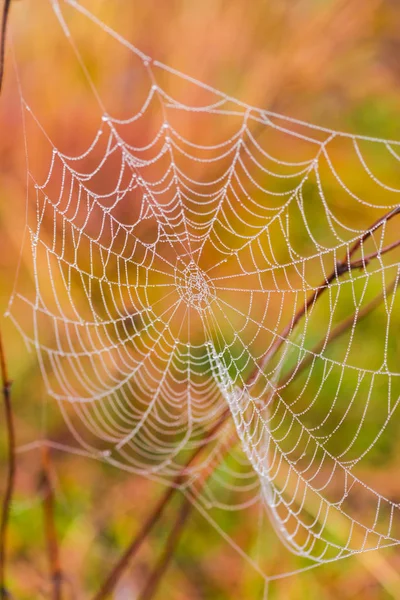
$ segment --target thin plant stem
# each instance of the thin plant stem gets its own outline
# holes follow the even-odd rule
[[[203,442],[195,451],[186,464],[178,474],[171,486],[166,491],[146,521],[109,574],[107,578],[92,600],[103,600],[109,596],[115,588],[120,578],[132,559],[140,548],[150,532],[163,514],[164,510],[175,493],[180,488],[184,481],[187,469],[193,462],[201,452],[210,442],[226,420],[228,411],[224,411],[220,418],[213,427],[207,434]]]
[[[170,563],[174,556],[176,548],[179,543],[189,516],[194,506],[194,503],[198,498],[205,484],[222,460],[219,457],[223,458],[237,441],[236,431],[233,432],[219,450],[219,456],[215,456],[211,462],[204,470],[201,475],[196,481],[196,489],[192,490],[192,499],[188,494],[184,499],[161,555],[146,584],[138,599],[139,600],[152,600],[164,575],[167,570]]]
[[[2,506],[2,511],[0,529],[0,598],[5,599],[9,596],[6,585],[6,568],[7,538],[11,504],[15,485],[16,463],[16,453],[15,430],[11,399],[11,382],[9,378],[1,332],[0,330],[0,367],[5,416],[6,429],[8,437],[8,468],[5,491]]]
[[[55,522],[55,504],[54,489],[51,474],[50,454],[48,446],[43,446],[42,451],[42,471],[40,484],[43,494],[43,503],[44,525],[48,558],[51,580],[51,600],[62,600],[62,572],[61,568],[59,547],[56,527]]]
[[[8,470],[5,494],[3,499],[0,529],[0,598],[7,598],[8,594],[5,583],[7,536],[10,510],[15,482],[16,461],[15,456],[15,432],[11,401],[11,381],[9,380],[1,332],[0,330],[0,365],[6,424],[8,435]],[[8,18],[11,0],[4,0],[3,7],[1,24],[0,55],[0,92],[1,94],[4,72],[4,68],[6,37]]]
[[[400,213],[400,206],[395,208],[373,223],[365,232],[351,247],[346,253],[342,260],[336,263],[333,270],[324,280],[320,285],[316,287],[307,300],[295,314],[291,320],[284,328],[269,349],[261,358],[248,378],[247,385],[249,386],[254,384],[268,363],[275,355],[298,323],[306,313],[310,307],[313,307],[320,297],[329,286],[342,275],[356,269],[365,269],[369,262],[379,256],[392,250],[400,245],[400,240],[387,246],[381,250],[370,254],[359,260],[352,261],[352,258],[366,240],[372,236],[374,232]]]
[[[11,0],[4,0],[3,6],[1,28],[0,53],[0,94],[1,92],[4,74],[5,51],[6,43],[6,38],[8,19],[10,6],[11,4]]]
[[[357,313],[352,314],[333,329],[326,339],[321,341],[287,374],[279,381],[277,388],[284,387],[293,381],[305,369],[312,363],[316,356],[326,349],[326,347],[350,329],[357,323],[365,318],[382,303],[384,299],[396,291],[399,284],[399,277],[397,276],[385,289],[382,293],[373,298],[366,306]]]
[[[362,260],[351,261],[354,255],[361,246],[377,229],[400,213],[400,207],[397,207],[372,224],[347,252],[345,257],[335,265],[334,269],[322,284],[315,289],[313,293],[282,332],[271,348],[261,359],[255,370],[251,373],[247,381],[247,385],[253,385],[267,363],[276,353],[309,308],[314,305],[325,290],[337,279],[342,275],[355,269],[364,269],[370,261],[400,245],[400,240],[387,246],[380,251],[367,255]],[[189,466],[201,451],[208,446],[209,441],[216,435],[227,420],[230,412],[228,407],[222,414],[220,419],[213,428],[204,442],[197,450],[179,474],[173,484],[163,496],[153,512],[113,569],[93,600],[104,600],[115,588],[120,577],[154,526],[158,522],[171,498],[184,480],[184,476]],[[328,339],[328,343],[346,331],[354,322],[354,315],[338,326]],[[365,315],[376,307],[384,298],[384,293],[374,300],[360,313],[359,318]],[[164,574],[168,562],[163,554],[160,560],[159,567]],[[300,369],[289,375],[295,378],[310,362],[303,361]],[[180,538],[173,530],[171,534],[176,541]],[[184,528],[180,526],[180,518],[178,515],[178,533]],[[397,278],[392,290],[397,288]],[[159,577],[154,575],[158,585]],[[326,341],[319,346],[326,346]],[[288,382],[288,375],[283,383]]]
[[[398,275],[385,289],[384,291],[372,300],[360,311],[350,316],[334,328],[326,340],[321,341],[303,361],[287,375],[279,381],[279,386],[284,386],[298,377],[302,371],[310,365],[315,355],[324,349],[335,340],[341,336],[347,331],[352,328],[355,322],[359,322],[366,317],[381,304],[384,299],[394,293],[400,283]],[[174,555],[177,546],[183,533],[186,522],[193,505],[188,498],[185,498],[159,560],[148,580],[144,589],[140,595],[138,600],[152,600],[160,582],[166,571]],[[198,496],[202,488],[195,493]]]
[[[139,549],[146,538],[163,513],[164,509],[175,492],[175,487],[170,487],[162,497],[149,517],[117,563],[114,567],[98,592],[95,596],[93,600],[103,600],[111,594],[131,560]]]
[[[138,600],[151,600],[157,590],[158,586],[166,571],[175,553],[176,548],[181,538],[185,526],[193,506],[188,498],[184,498],[183,502],[174,525],[166,542],[161,555],[143,590],[139,596]]]

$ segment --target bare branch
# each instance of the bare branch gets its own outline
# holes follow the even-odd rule
[[[397,277],[386,287],[384,291],[365,306],[356,316],[354,313],[333,329],[328,337],[320,341],[306,357],[279,382],[278,387],[283,387],[298,377],[303,370],[307,368],[312,361],[314,357],[353,326],[355,322],[359,322],[363,319],[382,303],[383,299],[392,294],[397,288],[399,284],[399,277]],[[177,518],[166,543],[164,550],[155,568],[138,600],[151,600],[155,593],[160,582],[168,567],[181,536],[192,506],[188,498],[182,505]],[[216,463],[210,466],[205,475],[203,481],[197,491],[196,496],[198,496],[207,478],[211,475],[218,463],[216,460]],[[214,429],[213,434],[217,432],[228,418],[230,412],[224,412],[222,418]],[[185,469],[186,469],[195,457],[192,457]],[[209,442],[206,440],[205,445]],[[396,242],[396,246],[400,244]]]
[[[377,252],[364,257],[364,259],[352,262],[351,258],[360,247],[362,243],[368,239],[377,228],[400,213],[400,207],[397,207],[374,223],[350,249],[342,261],[338,262],[332,272],[320,286],[316,288],[304,305],[296,314],[294,318],[285,328],[268,353],[266,353],[247,381],[247,385],[253,384],[269,360],[278,350],[311,305],[313,305],[333,281],[345,273],[354,269],[365,268],[369,261],[399,246],[400,241],[394,243]],[[223,413],[218,421],[181,471],[171,486],[166,492],[146,522],[113,569],[93,600],[105,600],[114,589],[122,574],[144,541],[163,513],[171,498],[183,483],[188,468],[198,455],[209,443],[228,419],[230,412],[228,407]],[[156,568],[143,593],[149,594],[141,599],[150,599],[167,567],[172,554],[170,553],[168,559],[164,551]],[[179,539],[186,517],[186,509],[184,504],[170,536],[168,544],[175,546]],[[333,331],[328,339],[318,345],[317,349],[332,341],[350,327],[354,320],[354,315],[341,324]],[[383,295],[373,301],[358,315],[358,319],[362,318],[382,301]],[[296,373],[290,373],[287,377],[297,376],[300,372],[298,368]],[[301,370],[307,366],[307,361],[302,361]],[[398,284],[392,284],[392,292]],[[387,293],[391,293],[388,288]]]
[[[398,206],[393,209],[381,217],[370,226],[361,237],[355,243],[350,250],[348,255],[350,259],[364,242],[378,229],[385,223],[389,222],[392,218],[399,214],[400,214],[400,206]]]
[[[354,269],[363,268],[367,266],[372,259],[379,257],[400,246],[400,240],[398,240],[373,253],[363,256],[363,258],[356,261],[352,261],[350,266],[352,270]]]
[[[161,516],[168,503],[183,481],[188,468],[201,451],[206,447],[228,419],[230,413],[228,407],[222,414],[220,419],[208,434],[203,443],[196,451],[177,477],[172,487],[168,489],[152,514],[126,551],[111,573],[94,600],[104,600],[112,592],[125,569]],[[291,379],[296,377],[310,364],[312,357],[341,335],[353,325],[356,316],[352,315],[333,330],[328,338],[320,342],[308,356],[301,362],[300,367],[295,367],[278,385],[283,387]],[[162,576],[166,570],[173,553],[172,550],[166,558],[168,553],[164,552],[143,593],[148,595],[142,596],[140,600],[150,600]],[[381,303],[386,294],[390,295],[398,286],[398,277],[383,292],[360,311],[357,317],[358,321],[365,317]],[[178,542],[187,518],[185,504],[183,506],[167,543],[169,548],[175,547]],[[211,469],[207,476],[208,477],[214,469]]]
[[[124,553],[109,575],[97,594],[95,595],[94,600],[103,600],[111,594],[128,565],[139,549],[144,541],[159,519],[172,496],[173,496],[176,490],[172,485],[162,497],[151,514]]]
[[[214,426],[206,435],[201,445],[195,451],[162,497],[149,517],[117,563],[113,568],[93,600],[103,600],[109,596],[114,589],[123,573],[163,513],[171,498],[184,482],[185,476],[188,468],[202,451],[209,444],[228,417],[229,411],[228,407]]]
[[[9,596],[6,586],[5,578],[6,562],[7,538],[10,510],[15,484],[16,459],[15,431],[11,400],[11,382],[9,378],[1,333],[0,330],[0,366],[3,396],[4,402],[6,428],[8,435],[8,469],[6,487],[2,505],[2,512],[0,530],[0,596],[3,600]]]
[[[48,559],[50,570],[52,589],[51,596],[52,600],[62,600],[62,572],[60,562],[60,555],[56,528],[55,523],[55,504],[54,491],[51,474],[50,455],[49,448],[43,445],[42,452],[42,463],[43,467],[42,471],[40,484],[43,494],[43,502],[44,522]]]
[[[175,553],[176,548],[179,542],[188,518],[193,507],[189,499],[186,497],[183,501],[180,511],[164,547],[162,554],[145,587],[137,600],[151,600],[155,593],[161,580],[165,573]]]
[[[6,42],[6,38],[8,19],[10,6],[11,4],[11,0],[4,0],[2,16],[1,32],[0,49],[0,94],[2,87],[4,72],[5,48]]]
[[[174,556],[175,551],[184,530],[185,525],[195,502],[199,496],[205,484],[214,471],[216,467],[220,464],[221,460],[237,441],[236,429],[228,438],[219,450],[219,456],[214,456],[213,459],[202,472],[200,477],[196,481],[196,489],[192,490],[193,499],[188,495],[184,500],[166,543],[163,551],[144,589],[140,595],[138,600],[152,600],[160,582]]]
[[[360,321],[370,314],[376,308],[381,304],[384,299],[392,294],[397,288],[399,284],[399,277],[397,277],[386,287],[384,291],[372,300],[362,309],[357,314],[353,314],[337,325],[326,338],[322,340],[309,352],[304,357],[291,371],[280,380],[277,387],[282,388],[299,376],[301,372],[305,370],[313,361],[316,355],[319,355],[329,344],[349,330],[355,323]]]
[[[351,259],[364,242],[380,227],[387,222],[400,213],[400,205],[383,216],[370,226],[366,231],[352,246],[341,261],[337,262],[333,270],[326,278],[313,292],[276,339],[269,350],[262,357],[249,377],[246,385],[253,385],[256,381],[270,360],[281,347],[295,327],[305,314],[310,307],[313,306],[326,289],[337,279],[344,274],[356,269],[364,269],[371,260],[399,246],[400,240],[390,245],[375,253],[370,254],[360,260],[352,261]]]

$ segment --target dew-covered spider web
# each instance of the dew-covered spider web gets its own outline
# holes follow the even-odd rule
[[[35,349],[49,396],[57,402],[79,446],[118,467],[171,482],[207,437],[207,448],[186,468],[187,492],[200,508],[242,509],[261,501],[280,539],[293,552],[319,563],[398,543],[400,518],[397,500],[383,495],[363,475],[369,460],[394,441],[400,389],[398,363],[399,298],[396,292],[399,275],[398,228],[400,143],[327,130],[244,104],[143,54],[74,0],[67,0],[52,7],[90,85],[98,110],[97,131],[84,152],[67,152],[53,143],[21,90],[28,151],[28,236],[31,249],[34,292],[25,295],[17,283],[8,312],[28,345]],[[123,116],[113,114],[101,97],[68,27],[68,15],[76,14],[129,55],[131,86],[121,81],[128,98]],[[30,135],[48,148],[47,172],[36,175]],[[212,464],[218,467],[200,486],[196,483]]]

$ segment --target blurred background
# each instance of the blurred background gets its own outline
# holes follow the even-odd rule
[[[400,4],[389,0],[281,0],[245,2],[241,0],[163,1],[90,0],[81,3],[142,52],[248,104],[329,128],[400,141]],[[48,438],[77,451],[51,450],[52,479],[56,497],[56,520],[61,550],[61,564],[66,576],[65,598],[90,598],[164,489],[164,485],[80,454],[54,401],[47,394],[35,351],[29,351],[11,319],[0,319],[9,370],[13,383],[12,396],[19,447],[17,485],[10,529],[10,587],[16,599],[48,598],[50,589],[43,524],[43,492],[40,483],[42,465],[39,439]],[[85,151],[99,128],[102,112],[48,0],[13,0],[11,7],[5,75],[0,106],[0,314],[7,312],[13,291],[32,299],[33,281],[32,251],[24,226],[35,218],[36,201],[28,180],[25,145],[27,140],[29,169],[40,182],[46,178],[54,146],[73,157]],[[263,598],[266,582],[201,513],[194,511],[156,598],[218,600]],[[361,555],[270,582],[267,598],[285,600],[355,598],[375,599],[400,598],[400,554],[395,548]],[[145,97],[145,78],[134,59],[118,44],[109,44],[103,31],[62,5],[85,65],[109,114],[126,119],[140,109]],[[285,551],[256,503],[247,511],[217,511],[212,515],[218,525],[252,557],[260,554],[264,573],[300,571],[310,563]],[[399,428],[396,416],[363,467],[363,477],[393,502],[400,501]],[[162,548],[178,502],[172,504],[119,584],[115,599],[135,598]],[[379,311],[361,329],[354,361],[378,370],[386,315]],[[334,153],[343,179],[353,183],[360,197],[383,208],[389,198],[371,191],[371,179],[360,174],[348,146],[339,144]],[[383,212],[349,204],[332,183],[330,192],[342,221],[367,227]],[[398,162],[386,160],[379,150],[367,150],[387,182],[399,186]],[[393,310],[389,363],[397,372],[399,311]],[[309,155],[292,140],[283,138],[275,143],[282,159]],[[380,417],[380,406],[388,400],[385,386],[373,403],[370,430],[366,425],[364,446]],[[29,313],[23,303],[14,303],[13,316],[24,329],[31,327]],[[196,141],[206,134],[193,116],[180,123]],[[196,104],[196,94],[164,79],[162,84]],[[7,467],[5,428],[1,428],[1,482]],[[223,121],[221,132],[211,134],[206,143],[228,135],[232,125]],[[342,361],[348,339],[344,338],[332,351]],[[21,93],[42,127],[21,107]],[[398,221],[388,231],[389,239],[397,239]],[[311,328],[314,338],[323,326],[317,319]],[[51,239],[51,221],[42,227]],[[309,402],[315,392],[312,386],[303,402]],[[315,229],[322,236],[325,229],[316,222]],[[112,164],[102,183],[112,176]],[[347,435],[354,435],[351,423]]]

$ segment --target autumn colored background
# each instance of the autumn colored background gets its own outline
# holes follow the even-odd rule
[[[400,4],[391,0],[282,0],[246,2],[242,0],[168,0],[164,1],[88,0],[83,4],[143,52],[244,102],[330,128],[396,140],[400,138]],[[29,294],[32,282],[29,244],[23,245],[26,211],[30,217],[35,206],[26,201],[26,166],[17,73],[26,99],[56,145],[71,154],[80,154],[92,138],[100,116],[81,71],[48,0],[14,0],[11,7],[5,80],[0,105],[0,314],[6,312],[13,291],[16,269],[20,263],[19,291]],[[88,598],[97,589],[102,578],[130,540],[164,486],[74,453],[53,450],[51,454],[62,568],[66,575],[65,598]],[[156,598],[222,600],[263,598],[263,579],[233,550],[222,536],[195,511]],[[41,455],[37,445],[18,454],[17,494],[13,505],[9,547],[11,586],[15,599],[48,598],[49,582],[43,527],[42,493],[40,486]],[[396,548],[358,556],[270,583],[269,598],[283,600],[364,598],[370,600],[400,598],[400,555]],[[62,443],[70,442],[60,414],[46,394],[34,353],[29,353],[9,318],[1,321],[9,369],[13,382],[12,394],[19,446],[32,443],[48,435]],[[140,84],[117,51],[104,53],[101,38],[94,37],[92,27],[79,19],[75,24],[81,53],[106,105],[126,115],[139,107]],[[285,552],[268,523],[259,550],[258,511],[250,513],[235,512],[219,515],[224,530],[250,553],[262,551],[266,572],[293,572],[309,564]],[[164,542],[178,503],[172,504],[120,583],[114,598],[119,600],[135,598]],[[393,424],[388,444],[379,446],[369,465],[368,480],[378,486],[381,494],[400,499],[399,424]],[[39,173],[47,172],[49,153],[44,144],[30,151],[31,166]],[[373,354],[372,333],[380,322],[371,321],[366,332],[364,352]],[[6,434],[1,427],[1,482],[6,468]],[[368,194],[369,179],[359,183],[360,194]],[[65,8],[65,15],[72,17],[71,9]],[[374,219],[364,214],[367,224]]]

